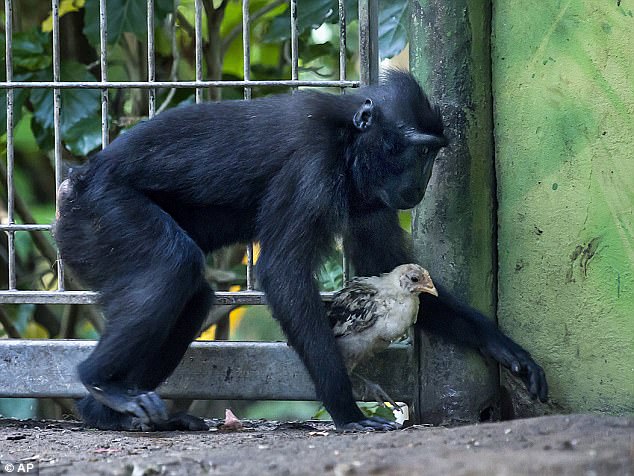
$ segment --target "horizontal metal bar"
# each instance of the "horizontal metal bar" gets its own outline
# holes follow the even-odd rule
[[[51,229],[51,225],[47,224],[0,224],[0,231],[47,231]]]
[[[0,82],[0,89],[23,89],[46,88],[69,89],[73,88],[86,89],[94,89],[111,88],[115,89],[136,88],[146,89],[157,88],[194,88],[217,87],[300,87],[304,86],[321,87],[344,87],[355,88],[360,86],[360,82],[351,80],[342,81],[338,80],[255,80],[249,81],[235,80],[208,81],[140,81],[128,82],[106,81],[83,82],[77,81],[22,81]]]
[[[316,396],[313,385],[297,354],[286,343],[252,342],[195,342],[190,346],[181,363],[174,373],[158,390],[163,397],[172,398],[215,399],[252,399],[315,400]],[[61,340],[24,340],[2,339],[0,343],[0,397],[63,397],[76,398],[85,395],[85,390],[76,376],[76,365],[88,357],[95,345],[95,341]],[[401,344],[392,346],[362,367],[358,367],[357,372],[381,385],[395,400],[411,402],[414,388],[411,363],[412,357],[411,346]]]
[[[93,304],[97,303],[98,293],[90,291],[6,291],[0,291],[0,304]],[[232,292],[220,291],[215,293],[216,298],[214,303],[226,305],[262,305],[266,304],[266,299],[264,293],[257,291],[244,291]],[[322,301],[327,302],[332,300],[333,293],[321,293]]]
[[[98,294],[94,292],[86,291],[0,291],[0,304],[91,304],[96,303]]]

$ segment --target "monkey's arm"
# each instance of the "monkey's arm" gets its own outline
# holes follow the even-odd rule
[[[451,296],[444,286],[439,284],[434,277],[435,284],[439,294],[439,298],[435,298],[429,295],[421,295],[421,311],[425,314],[417,322],[425,331],[438,335],[452,342],[476,349],[486,356],[491,357],[524,381],[527,389],[532,398],[538,398],[543,402],[547,401],[548,387],[544,371],[534,360],[528,352],[499,330],[494,322],[476,310],[463,304]]]
[[[483,354],[492,358],[523,380],[531,396],[546,402],[548,393],[548,386],[543,369],[536,363],[528,352],[500,331],[492,321],[476,310],[461,303],[452,297],[433,270],[430,270],[439,293],[439,298],[426,294],[421,295],[421,311],[425,315],[417,320],[424,330],[442,337],[451,342],[478,350]],[[386,208],[372,213],[355,216],[345,243],[356,272],[360,275],[374,275],[389,271],[398,265],[416,261],[411,251],[408,236],[399,225],[397,212]]]

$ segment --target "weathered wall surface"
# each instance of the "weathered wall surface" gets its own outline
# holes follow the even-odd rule
[[[549,377],[554,402],[567,410],[581,411],[634,412],[634,3],[630,0],[569,0],[546,2],[496,0],[493,12],[493,95],[499,211],[499,257],[498,318],[501,327],[525,347],[543,364]]]

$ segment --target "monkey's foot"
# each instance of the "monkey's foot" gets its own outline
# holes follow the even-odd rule
[[[362,420],[347,423],[337,426],[337,431],[346,432],[369,431],[390,431],[400,429],[401,425],[393,421],[390,421],[380,417],[369,417]]]
[[[90,393],[97,401],[110,408],[120,413],[129,415],[132,417],[131,421],[138,421],[140,425],[144,425],[149,427],[157,425],[166,424],[170,419],[165,404],[156,393],[152,391],[146,392],[141,392],[128,389],[115,385],[103,385],[99,386],[85,385]]]
[[[385,402],[391,403],[392,407],[400,412],[402,412],[401,406],[396,403],[382,388],[380,385],[365,378],[357,374],[353,374],[361,383],[358,389],[358,393],[365,399],[367,395],[383,406],[385,406]]]
[[[209,427],[202,418],[197,417],[188,414],[184,412],[180,412],[171,416],[167,421],[147,424],[142,422],[140,419],[135,417],[131,418],[130,423],[129,431],[142,431],[146,432],[151,431],[208,431]]]

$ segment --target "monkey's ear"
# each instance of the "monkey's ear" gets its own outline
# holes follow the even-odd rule
[[[353,119],[353,123],[356,128],[360,131],[366,131],[372,124],[374,113],[374,105],[371,99],[367,98],[362,105],[357,111],[354,115]]]

